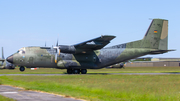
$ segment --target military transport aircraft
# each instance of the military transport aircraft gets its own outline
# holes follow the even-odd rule
[[[15,69],[15,65],[12,64],[7,61],[6,60],[4,57],[3,46],[2,49],[2,58],[0,58],[0,69]]]
[[[102,36],[77,44],[68,46],[69,45],[57,45],[54,47],[24,47],[20,49],[16,53],[12,55],[7,58],[7,61],[16,65],[20,66],[20,71],[24,71],[25,70],[24,66],[31,68],[38,67],[56,68],[61,69],[67,69],[67,73],[70,74],[72,73],[77,74],[82,73],[80,74],[85,74],[87,73],[87,69],[98,69],[102,68],[118,63],[149,54],[160,54],[165,53],[169,51],[173,51],[167,49],[168,41],[168,20],[160,19],[153,19],[143,39],[141,40],[136,41],[117,45],[105,48],[102,47],[106,46],[113,38],[114,40],[115,36],[106,35]]]

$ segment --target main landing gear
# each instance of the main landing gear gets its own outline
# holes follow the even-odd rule
[[[87,73],[87,69],[67,69],[67,73],[70,74],[81,74],[79,73],[83,74],[86,74]]]
[[[24,66],[20,66],[19,70],[22,72],[26,69],[25,68]]]

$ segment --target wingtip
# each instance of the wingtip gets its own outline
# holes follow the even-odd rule
[[[106,37],[111,38],[109,39],[113,39],[117,37],[113,35],[101,35],[101,38]]]
[[[103,36],[111,37],[115,37],[117,36],[111,35],[100,35]]]

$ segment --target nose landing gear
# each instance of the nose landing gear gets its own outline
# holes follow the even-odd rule
[[[22,72],[26,69],[25,68],[24,66],[20,66],[19,70]]]

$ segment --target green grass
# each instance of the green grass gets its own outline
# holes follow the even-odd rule
[[[180,75],[103,75],[109,73],[155,73],[170,72],[168,73],[176,72],[180,72],[180,67],[127,67],[124,69],[105,69],[107,68],[101,69],[88,69],[88,74],[92,75],[73,75],[51,76],[0,76],[0,84],[11,85],[25,88],[27,90],[36,90],[48,92],[57,94],[61,94],[67,96],[72,96],[77,98],[84,99],[92,101],[145,101],[180,101]],[[37,70],[33,70],[27,69],[23,72],[20,72],[18,68],[14,70],[8,70],[6,69],[0,70],[0,74],[65,74],[66,70],[47,68],[41,68]]]
[[[0,101],[16,101],[16,100],[2,96],[1,94],[0,96]]]
[[[94,74],[109,73],[154,73],[169,72],[180,72],[180,67],[125,67],[125,69],[109,68],[111,69],[102,68],[104,69],[90,69],[86,70],[89,71],[86,73],[90,74]],[[16,70],[0,69],[0,74],[64,74],[66,73],[66,69],[62,69],[46,68],[40,68],[36,70],[32,70],[28,68],[23,72],[19,71],[19,68],[14,69]]]
[[[0,81],[4,84],[8,85],[12,85],[25,88],[27,90],[31,89],[34,90],[38,90],[52,93],[61,94],[68,96],[72,96],[78,98],[94,101],[179,101],[180,99],[180,75],[64,75],[62,76],[2,76],[0,77]]]

